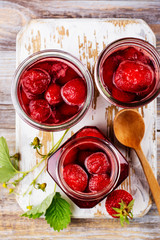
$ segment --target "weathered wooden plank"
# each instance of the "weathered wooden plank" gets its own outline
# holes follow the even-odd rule
[[[0,1],[0,49],[15,51],[15,38],[17,33],[26,22],[32,18],[37,18],[44,17],[48,18],[71,17],[131,17],[141,18],[146,21],[155,33],[157,38],[157,47],[160,51],[160,32],[159,15],[160,7],[159,0],[155,1],[142,1],[141,4],[137,1],[122,1],[123,3],[119,1],[115,1],[109,3],[111,7],[107,7],[107,1],[96,1],[96,4],[92,1],[92,4],[85,1],[69,1],[54,1],[50,0],[41,2],[39,0],[31,1]],[[121,239],[153,239],[157,240],[160,239],[160,235],[159,231],[160,227],[160,220],[155,205],[145,217],[137,219],[127,227],[123,228],[114,220],[102,220],[98,219],[94,220],[80,220],[74,219],[68,228],[60,233],[56,233],[47,225],[43,219],[31,220],[18,217],[22,212],[15,200],[14,195],[5,194],[5,190],[0,187],[0,239],[5,240],[12,240],[17,239],[22,240],[37,239],[41,240],[62,239],[60,240],[69,239],[71,240],[76,239]],[[0,92],[3,86],[3,90],[0,94],[0,103],[7,104],[11,104],[10,91],[10,81],[15,68],[9,64],[12,61],[6,59],[8,66],[9,66],[7,70],[11,73],[5,76],[5,86],[1,83],[2,79],[1,70],[0,71]],[[0,135],[6,136],[10,147],[14,153],[15,139],[14,129],[4,129],[2,125],[5,124],[5,119],[0,112],[1,125],[0,130]],[[160,134],[158,131],[158,178],[160,184]],[[158,98],[158,128],[160,132],[160,122],[159,118],[160,114],[160,101]],[[8,56],[15,60],[13,55],[9,53]],[[4,56],[2,52],[0,52],[0,60]],[[7,65],[3,64],[4,68]],[[9,114],[7,117],[10,118]]]
[[[0,104],[12,104],[11,99],[11,84],[13,76],[15,71],[16,61],[16,53],[12,51],[13,52],[2,51],[4,52],[0,52]]]
[[[53,0],[43,1],[42,5],[38,0],[32,1],[25,1],[18,0],[14,1],[1,1],[0,16],[1,19],[0,24],[1,32],[0,45],[0,49],[7,50],[15,50],[15,43],[16,35],[23,25],[24,26],[30,19],[37,18],[80,18],[84,17],[89,18],[114,18],[112,17],[121,18],[141,18],[155,28],[153,29],[159,29],[160,20],[159,16],[160,6],[159,1],[101,1],[51,1]],[[157,38],[159,42],[160,36],[157,30]]]
[[[9,148],[10,152],[11,155],[15,153],[15,131],[14,127],[13,129],[5,128],[7,129],[1,128],[0,129],[0,138],[2,135],[5,139],[6,138]]]

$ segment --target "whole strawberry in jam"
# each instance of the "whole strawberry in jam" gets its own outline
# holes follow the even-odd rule
[[[35,100],[31,100],[29,104],[29,109],[31,118],[33,118],[35,120],[39,122],[45,122],[50,116],[52,112],[52,111],[47,101],[43,99],[39,99]]]
[[[126,92],[119,89],[115,86],[113,86],[112,91],[112,96],[116,99],[122,102],[130,102],[134,101],[135,98],[136,100],[136,94],[134,93]]]
[[[54,63],[51,68],[52,78],[52,79],[54,83],[57,79],[64,78],[66,76],[66,72],[68,68],[69,67],[65,64],[61,62],[56,62],[58,63]]]
[[[37,94],[42,94],[48,87],[49,84],[51,80],[50,75],[45,70],[39,69],[30,69],[23,74],[22,78],[21,82],[22,81],[23,90],[32,94],[39,95]]]
[[[94,153],[89,156],[85,159],[85,166],[87,170],[90,174],[103,174],[107,172],[110,172],[111,171],[111,167],[109,159],[107,156],[107,155],[102,152],[98,152]]]
[[[78,112],[79,108],[79,107],[75,105],[76,106],[69,105],[65,103],[63,103],[59,106],[59,110],[60,114],[61,114],[65,116],[72,116],[76,114]]]
[[[87,157],[89,157],[92,153],[93,155],[93,151],[86,150],[82,150],[78,152],[78,156],[77,160],[78,158],[78,163],[82,166],[84,167],[84,163]]]
[[[114,218],[120,218],[121,225],[123,226],[125,221],[126,222],[129,223],[129,218],[132,219],[133,217],[132,210],[134,203],[134,202],[133,198],[131,194],[124,190],[114,190],[107,198],[105,204],[106,209],[109,214]]]
[[[95,174],[97,175],[92,175],[89,181],[89,186],[88,184],[89,191],[94,193],[99,192],[106,188],[109,185],[110,181],[110,177],[106,174]]]
[[[76,134],[76,138],[84,137],[89,136],[96,137],[104,140],[106,138],[102,135],[104,134],[99,133],[101,132],[99,131],[93,127],[87,127],[89,128],[85,128],[80,131]]]
[[[138,61],[131,61],[128,60],[121,62],[115,73],[114,82],[114,83],[116,86],[118,88],[123,91],[134,93],[137,93],[146,90],[152,83],[154,78],[154,74],[150,66],[144,64]]]
[[[72,105],[77,105],[79,106],[84,103],[85,100],[87,95],[87,90],[86,85],[83,79],[79,78],[71,80],[64,85],[61,89],[61,94],[63,99],[67,104]]]
[[[83,168],[76,164],[70,164],[66,166],[65,165],[63,172],[63,176],[65,181],[73,190],[82,192],[86,189],[88,182],[88,178],[87,174],[84,170]]]
[[[129,47],[123,51],[123,56],[125,60],[139,61],[145,64],[148,64],[150,61],[148,57],[144,55],[144,53],[140,50],[137,49],[133,47]]]
[[[45,93],[45,99],[47,100],[50,105],[54,105],[58,104],[63,101],[61,95],[61,88],[58,84],[54,83],[55,84],[51,84],[48,88]]]
[[[65,159],[63,163],[65,167],[67,164],[74,163],[76,161],[78,153],[78,149],[75,147],[76,148],[71,148],[67,153],[65,157]]]

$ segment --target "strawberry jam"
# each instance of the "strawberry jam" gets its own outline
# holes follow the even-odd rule
[[[152,45],[145,41],[137,38],[124,38],[116,41],[107,46],[101,53],[96,64],[95,69],[95,81],[98,89],[104,98],[113,104],[123,107],[139,107],[144,105],[150,102],[158,95],[160,86],[160,82],[159,69],[160,59],[159,55],[157,51]]]
[[[154,64],[146,54],[145,56],[145,52],[141,50],[134,47],[129,47],[122,50],[118,50],[113,53],[107,57],[102,67],[102,82],[106,90],[116,99],[122,102],[131,102],[138,101],[147,96],[153,89],[156,81],[154,72],[155,72]],[[149,88],[149,92],[147,91]]]
[[[121,183],[128,175],[128,163],[124,157],[120,153],[108,140],[100,130],[95,127],[84,127],[77,132],[52,155],[48,160],[48,164],[47,169],[49,173],[54,180],[61,188],[79,207],[84,208],[90,208],[96,205],[100,201]]]
[[[68,61],[57,58],[50,58],[37,61],[26,69],[21,75],[18,88],[18,98],[21,106],[27,115],[33,120],[39,123],[50,125],[62,124],[69,121],[77,115],[81,111],[86,100],[87,94],[87,86],[86,81],[81,73],[73,64]]]

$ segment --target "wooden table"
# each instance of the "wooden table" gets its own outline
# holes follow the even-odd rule
[[[129,18],[141,18],[147,22],[156,35],[157,41],[157,48],[160,52],[160,1],[92,1],[37,1],[39,0],[29,1],[16,0],[14,1],[0,1],[0,89],[0,136],[4,136],[8,142],[11,154],[15,152],[15,112],[12,103],[10,93],[11,81],[15,70],[16,54],[16,35],[21,28],[32,18],[79,18],[83,17],[92,18],[116,18],[120,17]],[[43,219],[32,220],[19,217],[22,212],[15,200],[14,195],[8,195],[8,192],[0,186],[0,240],[8,240],[49,239],[115,239],[160,239],[160,219],[154,203],[148,214],[141,218],[133,220],[131,224],[122,228],[117,220],[87,219],[74,219],[67,229],[58,233],[53,231]],[[160,184],[160,180],[160,98],[157,99],[158,106],[157,117],[158,157],[157,161],[158,165],[158,180]]]

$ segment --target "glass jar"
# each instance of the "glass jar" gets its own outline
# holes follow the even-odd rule
[[[11,94],[13,103],[17,113],[26,123],[37,129],[47,131],[58,131],[63,130],[69,128],[74,125],[81,120],[89,108],[90,105],[92,101],[93,95],[93,83],[92,78],[88,70],[82,63],[82,62],[72,55],[66,52],[59,50],[54,49],[52,50],[46,50],[34,53],[34,54],[30,56],[21,63],[18,67],[16,71],[13,79],[12,84]],[[28,69],[29,69],[36,64],[38,64],[42,62],[50,61],[54,60],[61,61],[65,63],[73,68],[82,76],[86,83],[87,92],[85,101],[83,105],[80,109],[77,114],[67,120],[60,123],[52,124],[45,123],[41,123],[35,120],[29,116],[21,105],[18,95],[20,90],[20,79],[23,73]]]
[[[120,183],[128,176],[129,166],[127,160],[123,156],[113,145],[110,141],[105,138],[101,139],[93,136],[76,137],[79,132],[85,129],[90,128],[95,129],[100,132],[96,127],[84,127],[76,133],[65,143],[51,156],[48,160],[47,170],[50,175],[57,184],[63,191],[75,204],[81,208],[92,208],[109,194],[114,189],[119,186]],[[104,188],[99,191],[95,192],[90,192],[86,190],[83,192],[73,190],[65,181],[63,174],[64,168],[70,164],[81,164],[81,167],[87,172],[86,168],[83,164],[79,162],[78,157],[75,160],[72,153],[78,150],[77,157],[80,152],[88,151],[92,150],[105,153],[109,158],[111,166],[110,174],[109,178],[110,178],[109,182]],[[68,159],[72,162],[68,162],[67,157],[68,153],[72,155],[72,159]],[[87,173],[90,180],[92,174]],[[72,160],[74,159],[74,162]]]
[[[151,44],[146,41],[136,38],[124,38],[115,41],[108,45],[100,54],[95,66],[95,71],[94,73],[96,85],[101,95],[109,102],[117,106],[125,108],[134,108],[142,106],[147,104],[153,100],[157,97],[160,91],[160,56],[157,50]],[[149,63],[154,70],[154,86],[148,87],[148,90],[135,94],[135,98],[133,97],[133,93],[131,93],[127,96],[128,92],[119,91],[118,88],[116,95],[120,95],[117,99],[115,96],[115,92],[112,87],[115,88],[114,81],[115,74],[116,70],[121,62],[125,60],[134,61],[144,61],[143,56],[144,54],[144,58],[149,59]],[[110,72],[112,80],[107,75],[105,82],[104,79],[103,71],[104,65],[106,60],[108,60],[108,70]],[[134,47],[138,51],[136,53],[131,52],[132,56],[125,55],[126,59],[123,59],[124,55],[123,54],[129,49],[133,50]],[[114,63],[110,62],[114,59],[111,59],[112,55],[117,63],[117,67],[116,65],[113,74],[112,69]],[[119,59],[117,62],[116,55],[120,54],[118,55]],[[104,82],[111,85],[113,86],[107,86]],[[107,70],[107,63],[106,68]]]

